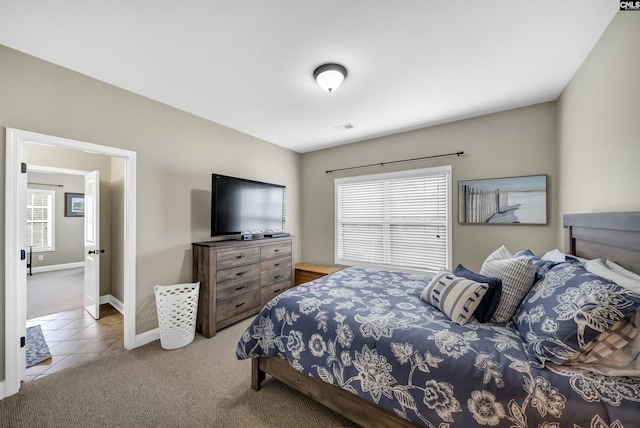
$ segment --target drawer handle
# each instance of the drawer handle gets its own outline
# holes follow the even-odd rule
[[[281,250],[279,249],[274,249],[274,252],[278,252]]]
[[[280,265],[280,263],[276,263],[272,266],[276,267]]]
[[[244,274],[246,272],[240,272],[236,273],[236,276],[240,276]]]
[[[241,287],[236,287],[235,290],[238,291],[236,290],[241,290],[245,288],[247,286],[239,286]]]
[[[278,290],[274,290],[274,293],[276,293],[280,292],[280,289],[276,289]]]
[[[243,306],[245,303],[243,302],[235,305],[236,308],[239,307]]]
[[[237,258],[235,259],[240,259],[244,257],[244,255],[239,255],[235,257]]]
[[[280,277],[282,275],[277,275],[272,277],[274,278],[272,279],[276,279]]]

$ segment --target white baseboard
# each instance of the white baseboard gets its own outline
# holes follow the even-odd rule
[[[1,380],[3,381],[0,381],[0,400],[6,398],[6,391],[5,384],[5,380]]]
[[[160,335],[159,328],[156,328],[140,334],[135,336],[135,348],[139,347],[160,339]],[[100,304],[109,304],[117,310],[124,315],[125,306],[124,303],[119,300],[109,293],[108,295],[100,296]]]
[[[62,270],[66,269],[81,268],[85,266],[85,262],[74,262],[76,263],[71,263],[52,265],[36,267],[32,267],[31,270],[32,273],[40,273],[44,272]]]
[[[146,332],[136,335],[135,340],[135,347],[137,348],[157,340],[160,340],[160,335],[159,328],[155,328]]]
[[[100,304],[109,304],[119,312],[124,315],[125,311],[125,307],[124,303],[119,300],[109,293],[108,295],[104,295],[100,296],[99,303]]]
[[[135,336],[135,346],[136,348],[147,344],[160,339],[159,327],[144,333]],[[104,295],[100,297],[100,304],[110,304],[114,308],[124,315],[125,305],[119,300],[110,294],[108,295]]]
[[[140,334],[135,336],[135,348],[139,347],[160,339],[160,335],[159,328],[156,328]],[[124,315],[125,307],[124,303],[119,300],[112,295],[110,294],[100,296],[99,304],[110,304],[114,308]]]
[[[139,347],[160,339],[159,327],[140,334],[135,336],[135,348]],[[125,304],[110,294],[100,296],[99,303],[102,304],[110,304],[114,308],[124,315],[125,309]]]

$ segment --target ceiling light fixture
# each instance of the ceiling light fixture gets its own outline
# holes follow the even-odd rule
[[[313,73],[314,78],[322,89],[328,92],[333,92],[340,86],[347,76],[347,70],[343,65],[332,63],[319,66],[315,69]]]

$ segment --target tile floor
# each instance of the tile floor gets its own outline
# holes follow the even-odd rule
[[[100,305],[100,320],[95,320],[83,308],[35,318],[27,321],[27,327],[40,325],[50,351],[52,358],[26,369],[26,381],[32,381],[67,368],[79,365],[95,358],[111,350],[123,348],[123,315],[108,304]]]

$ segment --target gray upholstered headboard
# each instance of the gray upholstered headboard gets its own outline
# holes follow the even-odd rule
[[[565,252],[570,254],[589,259],[599,258],[611,260],[636,273],[640,273],[640,212],[613,212],[609,213],[565,214],[563,218],[565,233]]]

